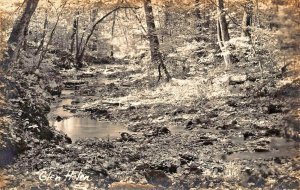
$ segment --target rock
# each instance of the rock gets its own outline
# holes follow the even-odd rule
[[[283,106],[281,105],[277,105],[272,104],[268,105],[268,106],[264,108],[265,113],[270,114],[282,113],[283,112],[282,109]]]
[[[67,144],[71,144],[72,143],[72,139],[66,135],[64,137],[66,141]]]
[[[99,166],[95,166],[90,169],[97,175],[101,175],[105,177],[108,176],[108,172],[103,168]]]
[[[249,131],[248,131],[243,134],[244,138],[244,140],[246,140],[254,136],[255,136],[255,134]]]
[[[147,171],[146,171],[144,175],[148,183],[154,185],[158,186],[159,185],[165,187],[169,187],[172,183],[171,179],[162,171],[156,170],[149,170]]]
[[[187,153],[185,154],[179,154],[179,155],[181,159],[180,158],[181,164],[181,165],[186,164],[197,159],[197,157],[193,155]]]
[[[176,109],[172,112],[173,117],[174,116],[175,116],[179,114],[184,113],[184,110],[182,108],[178,108]]]
[[[98,115],[107,115],[108,113],[108,111],[104,109],[100,109],[95,112],[94,113]]]
[[[254,82],[259,78],[256,76],[248,76],[247,79],[249,81]]]
[[[108,114],[108,110],[104,109],[94,108],[88,108],[84,110],[87,111],[91,112],[91,113],[99,116],[100,115],[107,115]]]
[[[150,137],[164,135],[172,133],[170,131],[167,127],[156,127],[154,128],[150,131],[148,133],[144,133],[145,138],[146,137]]]
[[[226,130],[235,129],[236,128],[235,125],[236,125],[235,122],[233,122],[229,124],[225,124],[221,126],[217,126],[216,129]]]
[[[139,132],[143,130],[145,128],[146,124],[140,123],[139,123],[132,125],[128,126],[128,130],[134,132]]]
[[[57,119],[55,120],[59,122],[63,120],[64,119],[60,116],[57,116],[56,118]]]
[[[124,133],[121,133],[121,141],[125,141],[136,142],[136,141],[133,137],[133,136],[126,132],[122,132]]]
[[[212,112],[207,113],[207,117],[210,118],[214,118],[218,117],[218,115],[220,114],[216,113],[216,111],[212,111]]]
[[[231,107],[237,107],[238,106],[237,102],[233,100],[230,100],[226,102],[227,105]]]
[[[282,159],[278,157],[275,157],[274,160],[275,163],[279,164],[283,164]]]
[[[266,183],[265,179],[256,175],[253,175],[249,176],[249,177],[247,181],[248,185],[253,186],[257,188],[262,188],[265,184]]]
[[[110,190],[157,190],[157,187],[154,186],[149,184],[136,184],[124,182],[116,182],[112,183],[109,187]]]
[[[274,183],[274,188],[272,189],[298,189],[300,188],[299,179],[298,179],[294,177],[284,176],[286,177],[283,177],[278,180],[277,181],[275,185]]]
[[[189,120],[191,121],[188,121],[186,125],[186,129],[191,129],[195,126],[194,125],[193,121]]]
[[[213,141],[204,141],[203,144],[205,146],[209,145],[213,145]]]
[[[194,109],[193,108],[186,111],[188,112],[185,113],[190,114],[195,114],[200,110]]]
[[[206,146],[209,145],[213,145],[213,142],[217,141],[217,139],[214,139],[210,137],[204,136],[199,137],[199,140],[196,141],[198,142],[202,142],[202,145]]]
[[[72,106],[74,104],[79,104],[80,102],[80,100],[78,99],[76,99],[71,102]]]
[[[200,117],[194,118],[192,121],[192,123],[199,124],[207,124],[211,121],[205,117],[207,116],[202,116]]]
[[[91,73],[85,72],[87,73],[82,73],[78,75],[77,74],[78,79],[87,78],[91,78],[95,76],[95,73]]]
[[[258,147],[254,148],[254,151],[257,152],[269,152],[270,150],[268,148],[264,147]]]
[[[51,88],[47,88],[47,90],[52,96],[56,96],[60,97],[61,95],[62,89],[58,88],[53,89]]]
[[[203,171],[197,164],[193,163],[192,162],[189,166],[190,173],[196,174],[199,175],[203,173]]]
[[[270,136],[275,136],[279,137],[281,135],[281,131],[279,129],[271,128],[273,129],[269,129],[265,132],[265,136],[269,137]]]
[[[69,80],[71,81],[66,81],[62,83],[65,85],[65,88],[69,88],[73,89],[83,84],[85,84],[85,81],[79,80]]]
[[[179,167],[179,163],[178,166],[175,162],[175,164],[170,161],[166,160],[167,161],[164,161],[158,164],[159,165],[154,165],[150,166],[151,169],[156,170],[164,171],[165,172],[173,174],[171,173],[177,173],[177,168]]]
[[[246,83],[245,82],[247,79],[247,75],[237,75],[229,77],[229,85],[233,85],[240,84]]]
[[[110,160],[111,161],[106,161],[103,163],[103,167],[107,170],[116,169],[114,168],[118,167],[118,163]]]
[[[119,89],[115,83],[111,83],[106,86],[107,89],[112,91],[115,90],[119,90]]]
[[[0,167],[2,167],[6,165],[11,164],[16,156],[17,155],[16,152],[13,148],[7,147],[5,148],[1,147],[0,150]]]

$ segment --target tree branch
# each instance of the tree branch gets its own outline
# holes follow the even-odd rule
[[[80,57],[82,57],[89,42],[89,41],[93,34],[98,24],[100,23],[113,13],[118,10],[120,9],[124,9],[128,8],[133,9],[137,9],[140,7],[125,6],[121,7],[123,6],[119,6],[110,11],[94,23],[88,36],[87,37],[87,38],[80,54]]]

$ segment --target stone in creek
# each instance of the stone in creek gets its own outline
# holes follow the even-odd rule
[[[267,152],[271,151],[267,148],[263,147],[258,147],[254,148],[254,151],[257,152]]]
[[[242,135],[244,136],[244,140],[246,140],[256,135],[252,132],[247,131]]]
[[[279,129],[271,128],[273,129],[269,129],[265,132],[265,136],[275,136],[279,137],[281,135],[281,131]]]
[[[60,116],[57,116],[56,118],[57,119],[55,120],[59,122],[63,120],[64,119]]]
[[[235,75],[237,76],[233,76],[229,77],[229,85],[233,85],[240,84],[246,83],[245,82],[247,79],[247,75]]]
[[[127,141],[132,142],[136,142],[136,141],[133,137],[133,136],[126,132],[122,132],[124,133],[121,133],[121,141]]]
[[[164,187],[169,187],[172,183],[171,179],[162,171],[158,170],[149,170],[147,171],[146,171],[144,175],[145,175],[145,177],[148,182],[149,183],[153,185],[160,185]]]
[[[171,133],[169,129],[166,127],[156,127],[154,128],[150,131],[149,132],[144,134],[145,137],[151,137],[156,136],[169,134]]]
[[[283,106],[281,105],[277,105],[272,104],[268,105],[268,106],[264,108],[265,113],[270,114],[282,113],[283,112],[282,109]]]

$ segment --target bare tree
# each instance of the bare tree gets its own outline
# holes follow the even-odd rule
[[[46,10],[45,17],[43,28],[42,38],[37,49],[35,53],[35,55],[38,55],[42,49],[43,45],[44,47],[45,38],[47,33],[48,23],[48,14]]]
[[[117,6],[117,7],[110,11],[102,17],[94,22],[90,28],[86,38],[84,40],[85,33],[82,34],[81,39],[79,39],[78,23],[77,21],[76,39],[76,45],[75,62],[75,66],[79,68],[82,67],[82,63],[85,52],[90,40],[94,33],[94,32],[99,24],[102,22],[109,16],[120,9],[125,9],[130,8],[130,9],[135,8],[137,7],[127,6]]]
[[[202,17],[201,19],[200,4],[200,0],[195,0],[195,9],[194,13],[196,18],[195,26],[197,34],[196,40],[199,41],[201,40],[200,35],[202,25],[201,27],[201,21]]]
[[[38,63],[36,67],[37,70],[40,66],[46,55],[48,51],[49,46],[52,42],[55,32],[61,17],[63,13],[63,10],[66,4],[67,4],[67,0],[64,0],[60,6],[60,7],[55,9],[56,13],[57,16],[56,21],[50,33],[49,39],[48,40],[45,46],[45,47],[40,48],[42,49],[39,57]],[[52,6],[55,6],[52,4],[51,2]]]
[[[243,4],[244,12],[242,24],[242,36],[247,37],[251,37],[251,28],[250,28],[252,24],[253,7],[253,3],[252,0],[245,0],[247,1]]]
[[[217,24],[217,32],[218,42],[223,55],[226,67],[227,68],[231,65],[232,59],[231,61],[231,56],[228,45],[228,41],[230,40],[229,31],[228,33],[228,28],[226,20],[226,15],[224,11],[224,4],[223,0],[217,0],[217,9],[218,13]]]
[[[71,37],[70,52],[72,55],[74,51],[75,42],[75,38],[78,30],[78,22],[79,12],[77,12],[75,18],[73,22],[72,34]]]
[[[150,44],[151,60],[154,65],[158,64],[158,71],[159,77],[158,75],[158,80],[159,82],[162,76],[161,71],[162,68],[164,70],[167,80],[169,80],[172,78],[171,77],[163,61],[162,55],[159,48],[159,40],[157,35],[156,28],[154,20],[153,11],[152,7],[151,0],[144,0],[144,7],[146,18],[147,27],[148,31],[148,39]]]
[[[12,31],[8,40],[8,47],[7,54],[2,64],[2,66],[4,70],[8,70],[11,64],[15,63],[19,56],[19,53],[21,49],[24,42],[25,36],[25,30],[28,26],[32,16],[34,13],[36,9],[39,2],[39,0],[27,0],[24,2],[25,6],[22,12],[18,18],[16,20],[13,27]]]
[[[114,32],[115,28],[116,16],[117,12],[118,11],[114,12],[113,17],[112,30],[111,28],[112,42],[114,38]],[[111,45],[111,51],[110,55],[113,59],[114,55],[114,47],[115,46]]]

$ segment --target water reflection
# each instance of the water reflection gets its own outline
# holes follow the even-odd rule
[[[277,137],[271,137],[270,140],[270,144],[269,146],[271,150],[267,152],[240,152],[234,153],[228,156],[228,160],[243,159],[251,160],[254,159],[267,159],[279,157],[288,157],[299,156],[300,154],[300,147],[299,142],[283,138]]]
[[[70,117],[74,115],[75,114],[73,114],[70,112],[65,110],[64,106],[67,106],[72,104],[70,103],[74,100],[70,99],[62,99],[62,101],[61,101],[53,112],[54,115],[57,115],[61,117]]]
[[[86,117],[82,118],[76,117],[72,117],[67,119],[66,119],[59,122],[57,121],[53,121],[52,120],[51,125],[55,126],[56,129],[65,133],[70,137],[73,141],[82,138],[91,138],[95,137],[100,138],[113,138],[120,137],[120,133],[124,132],[128,132],[124,126],[123,126],[119,123],[100,121],[94,120]]]

